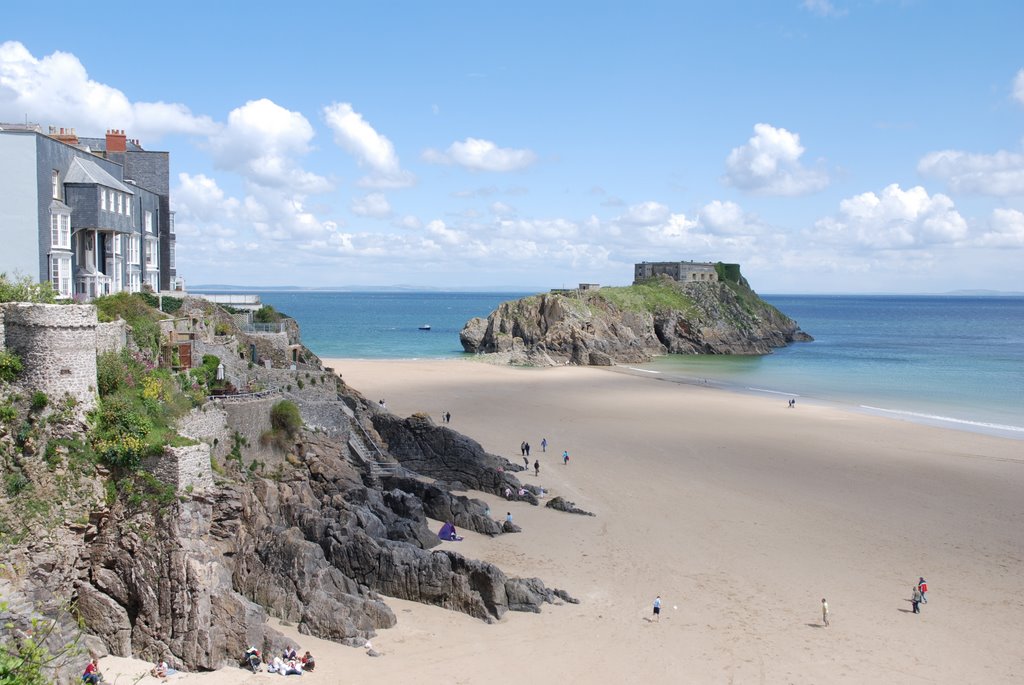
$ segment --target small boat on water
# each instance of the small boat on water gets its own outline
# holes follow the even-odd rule
[[[419,330],[426,331],[427,331],[431,330],[431,326],[429,324],[426,324],[419,326]]]

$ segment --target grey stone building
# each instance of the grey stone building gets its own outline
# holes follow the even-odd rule
[[[679,262],[644,262],[635,264],[634,285],[662,274],[667,275],[677,281],[682,282],[716,282],[718,278],[715,264],[710,262],[677,261]]]
[[[109,130],[104,138],[78,138],[72,129],[53,129],[46,135],[38,125],[0,125],[0,242],[0,272],[26,274],[41,282],[50,280],[61,297],[85,300],[120,291],[138,292],[147,286],[154,291],[171,290],[176,279],[174,227],[169,198],[169,153],[144,151],[137,141],[127,139],[123,131]]]

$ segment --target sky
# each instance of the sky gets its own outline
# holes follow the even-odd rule
[[[1024,290],[1024,3],[909,0],[780,0],[768,2],[298,2],[270,5],[225,2],[127,3],[104,2],[6,6],[0,24],[0,120],[75,128],[82,137],[122,128],[146,149],[170,151],[178,272],[188,284],[324,287],[407,285],[426,288],[542,290],[588,283],[627,285],[637,261],[736,261],[754,288],[763,293],[928,293],[967,289]]]

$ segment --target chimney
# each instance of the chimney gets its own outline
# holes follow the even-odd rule
[[[127,148],[126,141],[127,141],[125,132],[122,130],[113,129],[106,132],[106,152],[126,152]]]
[[[59,128],[51,126],[49,136],[58,141],[72,145],[78,145],[79,141],[74,128]]]

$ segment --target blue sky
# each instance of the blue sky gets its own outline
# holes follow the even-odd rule
[[[1024,291],[1024,3],[857,0],[789,0],[777,2],[353,3],[178,3],[150,8],[146,3],[50,4],[45,14],[22,3],[5,9],[0,34],[0,119],[76,128],[80,135],[102,135],[106,128],[122,128],[146,148],[170,150],[178,237],[177,270],[190,283],[326,286],[377,285],[543,289],[585,282],[627,284],[635,262],[686,259],[737,262],[759,292],[932,292],[979,288]]]

